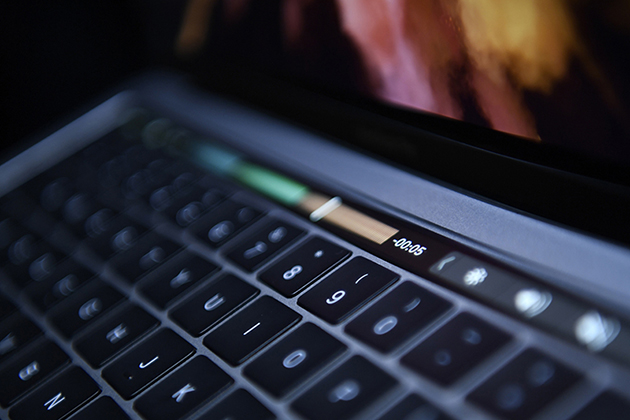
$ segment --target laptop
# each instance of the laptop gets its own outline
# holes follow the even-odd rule
[[[174,46],[188,70],[151,70],[122,83],[117,91],[44,139],[5,159],[0,168],[0,240],[2,267],[0,286],[0,419],[308,419],[538,419],[626,419],[630,412],[630,269],[628,84],[614,47],[627,45],[627,23],[617,19],[626,5],[557,2],[512,4],[470,2],[232,1],[192,1],[185,5]]]

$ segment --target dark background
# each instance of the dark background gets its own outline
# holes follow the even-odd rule
[[[24,138],[41,136],[51,130],[56,122],[82,110],[86,103],[142,70],[154,66],[176,66],[171,50],[185,1],[178,0],[154,0],[155,9],[145,1],[103,0],[76,1],[68,0],[41,1],[25,0],[8,0],[0,2],[0,124],[1,146],[4,150]]]

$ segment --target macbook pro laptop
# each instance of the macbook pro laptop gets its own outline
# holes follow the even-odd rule
[[[63,127],[5,159],[0,167],[0,420],[49,419],[165,419],[322,419],[426,420],[449,419],[625,419],[630,417],[630,92],[627,78],[628,8],[625,2],[321,1],[190,1],[182,5],[174,52],[184,64],[177,70],[154,69],[132,78]]]

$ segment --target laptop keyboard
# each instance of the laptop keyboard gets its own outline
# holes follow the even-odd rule
[[[605,364],[599,360],[580,368],[538,345],[528,345],[533,328],[519,324],[514,330],[506,328],[501,315],[384,262],[253,193],[155,149],[148,149],[117,131],[59,163],[2,198],[0,232],[0,260],[5,278],[0,289],[0,418],[7,420],[42,419],[248,419],[296,418],[301,419],[466,419],[595,418],[592,413],[605,412],[608,420],[626,418],[630,403],[613,391],[600,392],[605,386],[588,378],[588,370]]]

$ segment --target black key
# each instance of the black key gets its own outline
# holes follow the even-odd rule
[[[94,197],[86,193],[76,193],[66,200],[61,211],[61,215],[63,220],[67,226],[78,238],[83,239],[87,234],[85,226],[87,219],[103,207],[101,204],[96,201]]]
[[[215,396],[221,391],[233,383],[233,379],[224,372],[206,357],[199,356],[180,368],[136,401],[133,407],[147,420],[169,420],[182,418],[187,414],[202,404]]]
[[[616,420],[625,420],[628,418],[630,411],[630,401],[627,400],[609,391],[600,395],[596,398],[570,420],[591,420],[595,419]]]
[[[336,265],[351,254],[348,250],[344,249],[321,238],[312,238],[268,269],[259,275],[260,279],[286,297],[291,297],[295,295],[302,289]]]
[[[205,188],[199,185],[193,185],[174,197],[168,206],[164,211],[167,216],[181,226],[186,227],[198,220],[201,216],[224,200],[226,195],[221,191],[215,188]]]
[[[72,367],[34,392],[9,411],[9,415],[12,420],[57,420],[63,418],[77,409],[83,404],[98,395],[102,391],[91,377],[78,367]]]
[[[396,380],[360,356],[354,356],[315,385],[295,401],[291,406],[297,413],[310,420],[347,419],[356,415],[391,389],[397,384]]]
[[[386,353],[392,350],[447,310],[451,307],[450,303],[411,282],[405,282],[398,287],[346,326],[346,332],[382,352]]]
[[[126,215],[120,215],[113,217],[111,210],[104,209],[99,211],[87,219],[86,224],[86,229],[88,232],[87,246],[103,259],[107,259],[114,254],[130,249],[147,230],[147,229],[132,221]]]
[[[26,344],[38,336],[43,332],[33,323],[19,313],[15,313],[10,317],[0,323],[0,362],[1,362],[22,348]]]
[[[127,306],[111,316],[96,329],[74,344],[75,349],[95,368],[102,366],[105,362],[124,349],[153,328],[159,325],[159,321],[142,309],[136,306]]]
[[[140,291],[157,306],[163,309],[179,296],[191,287],[213,274],[218,270],[218,266],[202,258],[183,251],[165,263],[160,267],[144,277],[143,284]]]
[[[119,292],[98,279],[94,279],[66,300],[63,305],[58,306],[49,316],[50,321],[66,338],[70,338],[77,332],[95,320],[101,318],[103,314],[123,299],[123,295]]]
[[[43,312],[45,312],[71,295],[89,280],[93,278],[94,274],[89,270],[81,266],[76,262],[70,259],[66,259],[57,266],[51,275],[44,280],[30,285],[26,290],[26,294],[35,305]]]
[[[2,296],[0,294],[0,321],[12,313],[16,310],[16,308],[12,303]]]
[[[195,235],[212,247],[218,247],[233,237],[243,229],[252,224],[255,220],[259,218],[262,212],[250,206],[231,200],[226,200],[192,225],[191,228]]]
[[[528,349],[475,390],[468,398],[483,408],[498,416],[517,420],[528,419],[574,384],[581,378],[579,374],[537,351]]]
[[[264,227],[259,230],[254,234],[240,241],[240,244],[226,256],[240,266],[248,271],[253,271],[260,266],[280,250],[298,237],[304,234],[304,231],[278,220],[269,220]]]
[[[263,296],[241,311],[225,323],[217,328],[204,339],[204,344],[214,352],[229,363],[233,365],[241,364],[254,353],[272,341],[300,320],[302,316],[270,297]]]
[[[74,192],[74,184],[66,177],[61,177],[51,180],[46,184],[41,187],[39,194],[39,203],[44,210],[57,216],[61,211],[65,202]]]
[[[175,243],[161,236],[154,232],[150,232],[134,244],[127,250],[112,259],[111,263],[115,268],[128,282],[135,283],[140,279],[142,275],[157,267],[177,252],[181,247]]]
[[[509,335],[469,314],[465,313],[459,315],[407,354],[401,361],[404,365],[422,374],[443,385],[449,385],[480,363],[510,340]]]
[[[297,385],[332,361],[346,350],[346,346],[313,324],[308,323],[301,326],[250,364],[244,368],[244,374],[277,398],[285,396]]]
[[[362,257],[357,257],[347,263],[329,276],[301,297],[298,302],[302,306],[321,318],[332,324],[336,324],[370,300],[399,278],[397,274]]]
[[[192,335],[198,336],[225,318],[259,293],[258,289],[232,275],[228,275],[216,281],[212,282],[185,301],[170,313],[170,317],[173,319]]]
[[[59,262],[65,258],[64,254],[52,248],[52,246],[43,240],[34,242],[35,237],[29,234],[22,237],[13,243],[9,250],[9,262],[5,265],[4,269],[11,277],[14,283],[17,287],[22,288],[35,281],[41,281],[47,278],[53,271]]]
[[[402,419],[415,420],[451,420],[451,418],[443,413],[420,397],[414,394],[408,396],[385,414],[378,419],[381,420],[398,420]]]
[[[195,348],[172,331],[164,328],[142,342],[101,371],[103,377],[124,399],[131,399],[149,385],[195,352]]]
[[[6,407],[21,395],[41,382],[49,375],[58,369],[69,361],[68,356],[54,343],[48,341],[44,341],[27,352],[23,352],[0,372],[0,405]]]
[[[102,397],[88,405],[87,407],[72,417],[72,420],[128,420],[131,418],[109,397]]]
[[[4,218],[0,223],[0,264],[4,265],[9,259],[9,248],[15,241],[29,233],[26,228],[23,227],[14,220],[10,218]]]
[[[272,420],[277,417],[250,394],[246,391],[242,389],[238,389],[206,413],[200,417],[200,420],[228,419],[233,420]]]

